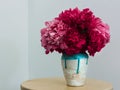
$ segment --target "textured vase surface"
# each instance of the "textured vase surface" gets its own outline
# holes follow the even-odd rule
[[[71,55],[71,56],[64,54],[62,55],[61,60],[63,70],[64,76],[66,80],[66,84],[70,86],[81,86],[85,85],[86,78],[86,74],[88,65],[88,55],[85,53],[81,53],[79,54]]]

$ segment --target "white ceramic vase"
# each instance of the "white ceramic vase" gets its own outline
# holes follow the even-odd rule
[[[61,61],[64,75],[66,82],[67,85],[70,86],[81,86],[85,85],[86,79],[86,75],[88,64],[88,55],[85,53],[79,53],[81,54],[77,54],[69,56],[65,54],[62,55]]]

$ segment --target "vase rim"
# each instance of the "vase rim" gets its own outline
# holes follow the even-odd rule
[[[73,60],[77,59],[86,58],[88,59],[89,57],[87,53],[80,53],[72,55],[68,55],[64,53],[63,55],[62,53],[62,60]]]

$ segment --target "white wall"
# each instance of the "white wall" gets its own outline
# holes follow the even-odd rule
[[[28,79],[28,43],[28,4],[27,0],[0,0],[0,90],[20,90],[20,85],[24,80]]]
[[[55,53],[47,55],[44,54],[44,49],[41,47],[40,42],[40,32],[39,34],[40,29],[44,27],[44,22],[48,20],[50,20],[59,14],[62,10],[67,9],[71,7],[75,7],[77,6],[82,9],[86,7],[89,7],[95,14],[95,15],[100,17],[106,22],[110,25],[111,29],[111,42],[99,53],[93,58],[94,57],[90,57],[89,63],[88,76],[89,77],[104,80],[108,81],[113,83],[114,89],[115,90],[120,90],[119,84],[120,82],[120,70],[119,72],[120,64],[119,56],[120,44],[120,24],[119,26],[120,20],[120,14],[119,9],[120,11],[120,4],[119,6],[120,1],[118,0],[29,0],[29,25],[29,50],[30,70],[30,78],[44,77],[63,76],[62,73],[60,62],[60,55],[57,53]]]

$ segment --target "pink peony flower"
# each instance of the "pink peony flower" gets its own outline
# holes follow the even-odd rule
[[[80,11],[78,8],[74,8],[76,9],[72,9],[66,10],[59,14],[60,15],[53,20],[45,23],[46,27],[42,29],[41,30],[41,39],[42,45],[46,50],[46,54],[48,54],[50,52],[56,51],[60,53],[66,53],[67,55],[71,55],[79,53],[86,53],[88,50],[89,55],[94,56],[96,52],[102,51],[101,50],[110,40],[109,26],[106,24],[102,22],[102,20],[94,15],[93,16],[93,12],[89,10],[89,8],[84,9]]]
[[[41,34],[42,40],[41,38],[42,46],[46,49],[46,53],[47,53],[51,52],[55,50],[61,52],[63,51],[61,50],[67,47],[66,45],[62,40],[62,39],[64,36],[64,35],[68,29],[68,28],[64,23],[57,20],[53,20],[53,21],[46,22],[45,25],[46,23],[46,28],[44,28],[41,30]]]

